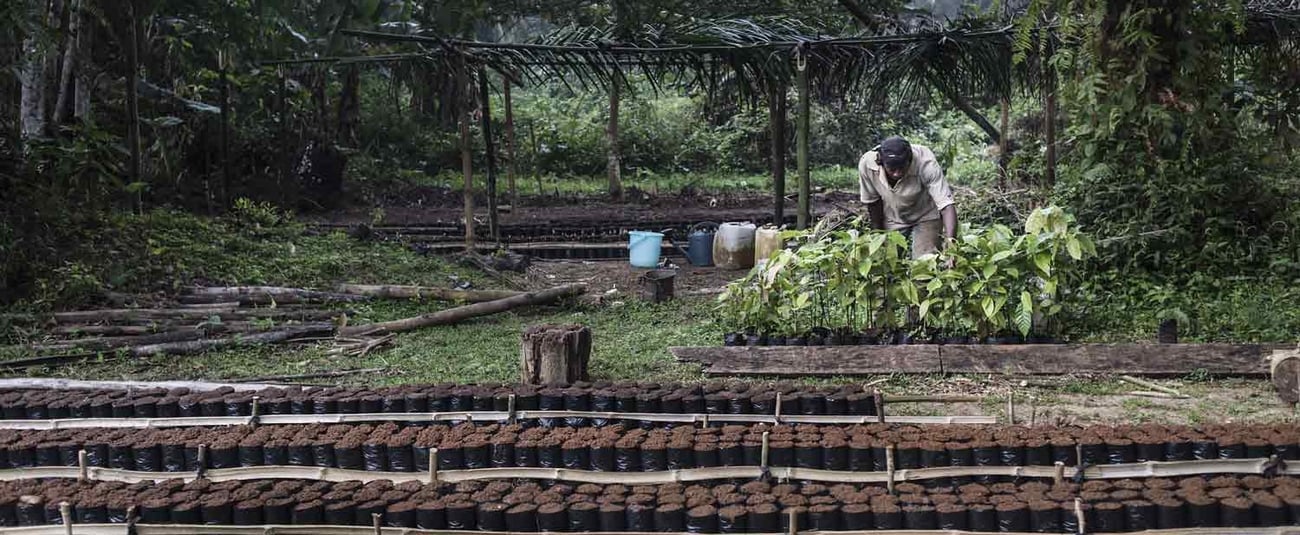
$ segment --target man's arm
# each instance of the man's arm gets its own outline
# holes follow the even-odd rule
[[[944,233],[946,240],[955,239],[957,230],[957,214],[955,204],[949,204],[940,211],[940,213],[944,229]]]
[[[878,200],[866,204],[868,215],[868,219],[872,229],[881,230],[885,230],[883,203],[881,200],[877,199]]]

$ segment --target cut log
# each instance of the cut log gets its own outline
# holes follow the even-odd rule
[[[1270,370],[1272,382],[1282,400],[1289,404],[1300,403],[1300,350],[1272,351]]]
[[[1041,375],[1092,373],[1160,377],[1179,376],[1199,372],[1222,376],[1266,376],[1269,372],[1268,353],[1276,347],[1251,344],[1084,344],[1075,345],[1030,344],[1026,345],[942,345],[781,347],[677,347],[669,349],[678,360],[699,362],[705,365],[705,373],[712,375],[756,375],[793,376],[862,375],[886,373],[947,373]]]
[[[476,303],[493,301],[521,295],[522,292],[503,290],[462,290],[432,287],[392,285],[376,285],[342,284],[336,290],[341,293],[353,295],[386,298],[403,298],[426,299],[460,302]]]
[[[405,319],[339,328],[339,336],[349,336],[390,332],[402,332],[430,326],[450,324],[474,317],[493,314],[524,306],[542,304],[584,293],[586,289],[584,285],[579,284],[558,287],[536,292],[525,293],[504,299],[462,306]]]
[[[1087,373],[1163,377],[1180,376],[1202,371],[1211,375],[1264,377],[1268,372],[1268,347],[1254,344],[1131,344],[1075,344],[967,345],[939,346],[944,373],[994,373],[1024,375]]]
[[[231,320],[235,321],[256,318],[268,318],[290,320],[316,320],[329,319],[342,312],[323,310],[285,309],[268,308],[258,309],[240,309],[232,307],[218,308],[128,309],[112,309],[60,312],[47,315],[5,315],[0,317],[13,321],[39,322],[50,319],[59,324],[92,323],[135,323],[174,320],[206,320],[215,317],[223,321]]]
[[[936,373],[940,368],[938,346],[915,345],[911,346],[842,346],[820,347],[674,347],[669,350],[678,360],[699,362],[706,365],[704,371],[707,375],[806,376],[826,376],[907,373]]]
[[[535,325],[526,329],[522,336],[521,359],[521,379],[524,384],[542,384],[569,383],[588,380],[588,363],[592,346],[592,336],[590,328],[580,325]]]
[[[231,287],[191,287],[179,298],[180,302],[189,304],[234,301],[247,305],[277,303],[283,304],[313,302],[353,302],[367,300],[367,296],[294,288],[267,286],[233,286]]]

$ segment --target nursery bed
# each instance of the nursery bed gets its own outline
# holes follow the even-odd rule
[[[65,480],[0,482],[0,525],[36,526],[65,522],[64,531],[78,524],[127,524],[185,530],[171,525],[198,526],[178,533],[212,533],[215,526],[301,526],[303,532],[320,525],[378,527],[455,531],[546,532],[788,533],[805,530],[826,531],[966,530],[974,532],[1029,533],[1138,532],[1155,529],[1250,528],[1249,533],[1283,533],[1268,528],[1294,525],[1300,518],[1300,480],[1290,477],[1222,476],[1189,478],[1046,483],[1037,481],[934,487],[902,482],[891,491],[880,485],[751,482],[702,485],[545,484],[499,480],[430,485],[413,482],[317,482],[261,480],[216,482],[172,480],[132,484]]]

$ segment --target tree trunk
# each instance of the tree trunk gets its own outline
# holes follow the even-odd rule
[[[779,226],[783,224],[785,211],[784,199],[786,186],[785,182],[786,160],[786,94],[783,86],[778,86],[771,89],[769,93],[769,119],[771,135],[771,149],[770,160],[773,183],[774,216],[773,224]]]
[[[475,242],[474,199],[472,173],[471,135],[470,130],[470,106],[469,99],[464,96],[468,93],[468,77],[466,71],[467,67],[463,61],[458,67],[456,77],[462,97],[456,100],[458,104],[456,114],[458,118],[463,180],[463,194],[465,234],[465,244],[467,252],[474,252]]]
[[[512,83],[509,77],[503,77],[503,103],[505,110],[506,171],[507,175],[509,197],[512,208],[517,209],[519,204],[516,176],[517,169],[516,164],[515,132],[514,125],[513,106],[511,94],[511,87]]]
[[[1005,191],[1007,186],[1007,181],[1008,167],[1010,160],[1008,136],[1007,136],[1009,121],[1009,111],[1010,106],[1009,99],[1005,98],[1000,101],[1000,129],[1001,135],[998,140],[999,153],[998,160],[998,172],[999,188]]]
[[[223,205],[229,207],[232,200],[232,163],[230,159],[230,140],[229,83],[226,70],[224,53],[218,52],[217,59],[218,65],[220,109],[220,149],[223,186]]]
[[[521,354],[521,382],[528,384],[569,384],[574,382],[588,380],[588,366],[592,345],[592,334],[590,328],[579,325],[538,325],[527,328],[522,335]]]
[[[608,176],[608,191],[611,199],[616,201],[622,199],[623,191],[621,180],[621,159],[619,151],[619,80],[611,80],[609,92],[609,114],[607,130],[608,156],[607,170]]]
[[[138,38],[139,16],[136,10],[136,0],[132,0],[127,3],[129,10],[129,27],[125,42],[128,67],[128,73],[126,81],[126,90],[128,149],[130,155],[128,173],[129,182],[136,185],[136,209],[143,212],[142,189],[137,186],[141,181],[141,170],[142,162],[137,87],[139,76]]]
[[[361,80],[359,68],[355,65],[349,65],[345,71],[338,104],[338,142],[342,145],[353,147],[359,146],[359,142],[357,129],[360,115],[360,103],[359,96]]]
[[[566,297],[578,295],[585,292],[586,288],[582,285],[569,285],[536,292],[526,293],[503,299],[453,308],[410,318],[348,327],[339,330],[340,335],[348,336],[362,334],[371,334],[387,332],[402,332],[430,326],[450,324],[474,317],[493,314],[519,307],[545,303]]]
[[[82,20],[83,0],[73,0],[68,15],[68,29],[62,53],[63,57],[54,115],[54,125],[61,125],[66,123],[73,110],[71,102],[75,91],[74,74],[80,61],[80,31]]]
[[[80,8],[78,12],[80,20],[75,38],[76,67],[74,71],[73,107],[73,116],[81,121],[89,120],[91,116],[91,96],[94,91],[94,78],[92,74],[92,65],[95,21],[92,11],[93,0],[79,0]]]
[[[809,79],[806,67],[801,65],[797,70],[798,93],[797,142],[797,158],[799,189],[797,223],[798,229],[806,229],[811,222],[810,205],[810,181],[809,162],[810,94]]]
[[[494,242],[500,246],[500,235],[498,225],[495,148],[492,136],[491,122],[490,89],[485,68],[479,68],[479,79],[481,106],[481,126],[485,144],[486,182],[486,189],[488,208],[489,231]]]
[[[41,42],[40,32],[46,27],[47,2],[40,0],[28,0],[28,12],[37,23],[24,39],[22,45],[22,64],[19,71],[20,95],[20,132],[23,139],[43,137],[47,129],[45,104],[46,100],[45,46]]]
[[[943,96],[953,103],[959,110],[974,122],[988,135],[992,143],[999,143],[1002,136],[996,127],[976,109],[964,98],[958,94],[947,92],[942,84],[934,83],[932,79],[931,85],[937,88]]]
[[[1044,111],[1045,170],[1045,185],[1049,187],[1055,185],[1057,156],[1056,150],[1057,80],[1055,71],[1051,64],[1054,47],[1054,43],[1050,34],[1046,37],[1049,41],[1046,48],[1046,52],[1041,60],[1044,65],[1044,82],[1046,86],[1044,93],[1045,100]]]

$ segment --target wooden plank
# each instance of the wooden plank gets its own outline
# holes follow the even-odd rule
[[[1155,377],[1184,375],[1202,370],[1208,374],[1254,377],[1268,377],[1271,354],[1276,345],[1252,344],[1027,344],[1023,345],[943,345],[770,347],[674,347],[669,350],[678,360],[703,364],[707,375],[820,376],[907,373],[918,374],[947,373],[1042,375],[1090,373],[1121,374]]]
[[[903,373],[934,373],[940,369],[938,346],[924,345],[902,346],[845,346],[797,347],[674,347],[669,350],[678,360],[699,362],[706,365],[704,372],[710,375],[816,376],[828,376]]]
[[[1213,375],[1252,376],[1267,376],[1269,352],[1264,345],[1250,344],[1059,344],[991,345],[965,345],[939,346],[943,373],[992,373],[1022,375],[1061,375],[1075,373],[1099,373],[1136,375],[1152,377],[1184,375],[1202,370]]]

